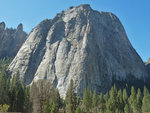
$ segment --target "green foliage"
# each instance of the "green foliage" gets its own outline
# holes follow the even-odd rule
[[[90,90],[89,91],[89,87],[87,87],[84,92],[83,101],[83,108],[86,113],[90,113],[92,106],[92,94]]]
[[[107,105],[106,105],[108,110],[113,111],[111,112],[115,113],[116,109],[118,105],[117,100],[117,89],[115,85],[111,88],[111,89],[109,93],[110,96],[108,102],[107,100]]]
[[[0,104],[5,106],[2,106],[7,108],[6,103],[9,107],[9,111],[25,112],[27,113],[26,109],[30,108],[26,106],[29,106],[30,105],[29,102],[29,91],[27,91],[27,89],[24,84],[25,83],[22,83],[19,79],[19,73],[18,73],[11,78],[12,79],[8,78],[8,77],[5,71],[7,66],[1,62],[3,62],[6,60],[0,60],[0,61],[2,65],[1,64],[0,80]]]
[[[97,94],[96,89],[95,89],[93,94],[92,103],[92,111],[93,113],[97,113],[98,111],[99,99],[98,95]]]
[[[53,87],[52,86],[51,92],[49,92],[47,96],[51,98],[46,99],[46,100],[42,106],[42,111],[45,113],[58,113],[59,112],[59,108],[63,107],[62,106],[62,103],[58,90]]]
[[[126,89],[123,89],[123,98],[124,104],[128,104],[128,95]]]
[[[141,113],[142,101],[142,97],[141,90],[138,88],[136,99],[137,98],[136,108],[137,106],[136,110],[137,108],[137,113]]]
[[[103,94],[101,93],[99,97],[99,106],[100,112],[104,112],[106,110],[105,101]]]
[[[124,113],[130,113],[130,109],[128,104],[126,104],[124,108]]]
[[[137,107],[136,96],[136,92],[134,86],[132,86],[131,89],[131,94],[129,98],[129,104],[132,106],[130,107],[132,112],[135,113],[137,112]]]
[[[28,108],[27,105],[29,102],[27,102],[26,99],[29,101],[29,96],[28,98],[29,94],[27,93],[29,93],[27,88],[25,86],[19,79],[19,72],[17,72],[17,74],[13,76],[13,77],[10,83],[9,97],[10,101],[9,99],[10,103],[10,111],[23,112],[27,109],[24,108]]]
[[[120,89],[117,94],[117,106],[118,104],[117,108],[117,112],[121,112],[124,108],[124,104],[123,97],[122,90]]]
[[[59,94],[58,90],[51,84],[47,84],[45,81],[41,82],[33,83],[34,87],[26,87],[24,83],[18,79],[20,78],[19,72],[11,78],[8,77],[6,71],[5,71],[7,66],[3,62],[6,60],[0,60],[0,112],[8,112],[6,111],[14,112],[31,113],[32,109],[31,96],[36,99],[36,101],[32,101],[33,102],[40,105],[39,108],[40,106],[41,113],[146,113],[150,112],[150,95],[149,91],[146,87],[142,88],[144,91],[139,88],[140,89],[136,89],[133,85],[131,88],[128,87],[128,89],[131,89],[129,93],[125,87],[122,91],[122,89],[116,89],[118,88],[114,85],[109,92],[105,93],[107,94],[100,93],[100,95],[97,94],[96,89],[94,90],[93,95],[88,86],[85,90],[83,96],[76,95],[73,80],[70,81],[70,84],[67,91],[65,100],[62,99]],[[32,93],[37,94],[35,95],[31,95]]]
[[[146,86],[144,86],[144,93],[143,91],[144,96],[150,95],[149,94],[149,92]]]
[[[150,96],[149,92],[145,86],[144,89],[144,95],[143,99],[142,112],[145,113],[150,112]]]
[[[56,103],[53,103],[51,108],[51,112],[49,113],[58,113],[58,107],[54,104]]]
[[[80,107],[77,107],[75,113],[82,113],[82,111]]]
[[[9,84],[5,70],[5,67],[3,67],[0,74],[0,104],[8,104],[9,99],[8,95],[9,91]]]
[[[42,107],[43,112],[46,113],[50,113],[51,111],[51,105],[48,100],[47,100],[43,106]]]
[[[5,58],[0,59],[0,71],[3,67],[7,68],[7,67],[10,63],[12,60],[12,58],[7,57]]]
[[[74,84],[72,79],[70,82],[70,85],[66,94],[66,113],[74,113],[76,109],[77,105],[77,100],[74,88]]]

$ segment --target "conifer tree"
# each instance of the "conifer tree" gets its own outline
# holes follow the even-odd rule
[[[77,107],[75,113],[82,113],[81,108],[79,107]]]
[[[120,113],[118,109],[118,107],[115,111],[115,113]]]
[[[106,110],[105,101],[103,94],[101,92],[99,99],[99,104],[100,112],[104,112]]]
[[[0,75],[0,104],[8,104],[9,98],[8,99],[8,95],[9,89],[8,91],[9,87],[9,86],[6,73],[5,71],[5,67],[2,67],[2,69]]]
[[[62,108],[62,105],[60,95],[58,90],[57,89],[54,91],[54,95],[50,98],[53,98],[51,100],[52,102],[50,103],[55,104],[52,106],[55,107],[55,111],[58,111],[61,106]],[[56,106],[54,106],[54,105],[55,105]]]
[[[95,89],[93,94],[92,103],[92,109],[93,113],[97,113],[98,111],[98,106],[99,102],[97,101],[99,101],[98,96],[96,92],[96,89]]]
[[[107,103],[107,109],[113,112],[114,113],[115,113],[116,110],[118,105],[117,102],[117,89],[115,85],[111,88],[111,89],[109,93],[110,97]]]
[[[144,86],[144,90],[143,94],[144,96],[149,95],[149,92],[146,86]]]
[[[130,113],[130,109],[128,104],[125,104],[124,111],[124,113]]]
[[[90,113],[92,105],[92,95],[89,89],[89,87],[87,87],[84,92],[83,101],[83,106],[84,110],[86,113]]]
[[[104,99],[106,103],[107,102],[109,98],[109,96],[108,92],[104,95]]]
[[[141,91],[138,87],[137,96],[136,95],[137,99],[137,104],[136,102],[137,106],[136,104],[137,109],[137,113],[141,113],[142,102],[142,98]]]
[[[17,74],[13,76],[12,80],[10,84],[9,99],[10,97],[10,111],[23,112],[24,111],[25,97],[25,87],[21,81],[19,79],[19,74],[17,71]]]
[[[128,95],[126,89],[123,89],[123,98],[124,104],[128,104]]]
[[[121,88],[118,92],[117,97],[117,101],[118,107],[117,105],[118,112],[123,112],[124,106],[123,97]]]
[[[19,111],[23,112],[24,111],[25,97],[25,88],[21,83],[17,90],[16,95],[16,111],[21,112]]]
[[[144,88],[144,93],[143,102],[142,109],[142,113],[145,113],[150,112],[150,95],[148,90],[145,86]]]
[[[24,112],[27,113],[31,113],[32,111],[32,104],[30,98],[30,94],[29,90],[30,92],[30,87],[25,87],[25,95],[24,99],[25,97],[24,108]]]
[[[42,112],[46,113],[50,113],[51,111],[52,106],[51,105],[49,101],[50,100],[46,100],[46,101],[42,107]]]
[[[58,113],[58,109],[56,105],[53,103],[51,107],[51,112],[49,113]]]
[[[71,79],[70,84],[68,90],[66,94],[66,113],[74,113],[76,109],[77,102],[76,95],[74,89],[73,79],[72,81]]]
[[[107,109],[106,112],[103,113],[115,113],[111,111],[112,110]]]
[[[132,86],[131,89],[131,94],[129,98],[129,102],[131,109],[132,112],[135,113],[136,113],[137,109],[136,111],[136,92],[134,86]]]

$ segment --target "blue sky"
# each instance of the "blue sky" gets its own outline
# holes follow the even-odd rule
[[[76,6],[80,4],[90,4],[93,9],[101,11],[112,12],[116,15],[118,16],[124,26],[127,33],[128,37],[131,42],[133,46],[144,61],[148,61],[147,60],[150,56],[150,45],[150,0],[0,0],[0,22],[3,21],[5,22],[7,27],[12,27],[16,28],[19,23],[23,23],[25,32],[31,32],[29,31],[43,20],[47,18],[49,19],[54,17],[55,15],[63,10],[65,10],[71,6]]]

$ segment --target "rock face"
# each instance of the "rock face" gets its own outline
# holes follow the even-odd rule
[[[75,88],[77,92],[83,92],[85,87],[89,86],[93,90],[96,88],[98,92],[102,91],[103,92],[107,91],[111,86],[114,78],[118,80],[122,80],[127,79],[127,77],[131,75],[136,78],[143,79],[148,76],[144,65],[141,59],[132,46],[129,41],[122,25],[118,18],[114,14],[106,12],[99,12],[94,10],[88,5],[81,5],[77,7],[72,7],[67,10],[57,14],[55,18],[51,20],[45,20],[42,22],[30,32],[29,36],[10,65],[8,69],[9,73],[13,76],[18,70],[20,73],[20,79],[24,80],[27,85],[39,79],[49,79],[55,86],[59,90],[60,94],[64,97],[69,84],[71,79],[73,79]]]
[[[150,74],[150,57],[146,64],[146,69],[147,69],[149,76]]]
[[[7,57],[14,57],[17,53],[23,43],[25,42],[27,34],[23,31],[23,27],[22,24],[19,24],[17,28],[18,29],[6,28],[5,30],[5,24],[6,23],[2,22],[0,24],[0,58]]]

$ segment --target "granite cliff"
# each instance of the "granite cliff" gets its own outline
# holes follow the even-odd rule
[[[117,80],[127,80],[130,75],[138,79],[145,79],[148,75],[146,71],[145,66],[143,62],[129,41],[123,26],[119,20],[114,14],[107,12],[101,12],[93,10],[89,5],[81,5],[76,7],[71,7],[67,10],[60,13],[56,15],[55,19],[47,19],[43,21],[32,30],[29,35],[27,39],[21,48],[12,62],[9,66],[8,71],[12,76],[19,70],[20,75],[20,79],[24,80],[27,85],[31,83],[40,79],[49,79],[55,86],[59,90],[60,94],[64,97],[69,84],[70,80],[73,79],[75,88],[77,92],[83,92],[85,87],[89,86],[93,90],[96,88],[98,92],[104,92],[111,88],[114,79]]]
[[[21,24],[18,25],[17,29],[9,28],[5,28],[5,24],[6,23],[2,22],[0,24],[0,58],[9,57],[15,57],[15,56],[22,45],[24,43],[26,39],[27,35],[23,30],[23,25]]]
[[[149,59],[146,63],[146,68],[148,72],[148,73],[150,77],[150,57]]]

